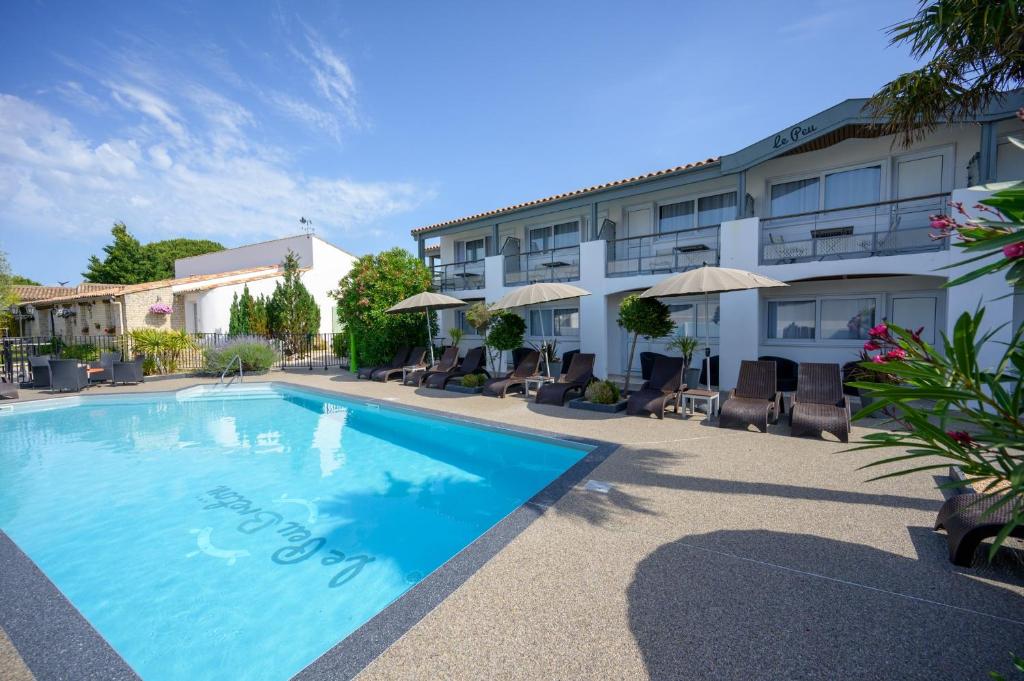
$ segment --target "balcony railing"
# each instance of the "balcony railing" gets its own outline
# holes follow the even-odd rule
[[[719,225],[703,228],[624,238],[608,241],[606,247],[606,276],[612,277],[685,271],[706,264],[719,265]]]
[[[456,291],[482,289],[485,285],[485,264],[483,259],[438,265],[433,267],[433,289],[440,291]]]
[[[942,250],[947,247],[948,240],[933,240],[930,225],[930,215],[948,212],[949,194],[935,194],[919,197],[769,218],[761,220],[761,265],[836,259],[860,258]]]
[[[573,246],[564,247],[504,256],[504,286],[514,286],[540,282],[565,281],[579,280],[580,276],[580,245]]]

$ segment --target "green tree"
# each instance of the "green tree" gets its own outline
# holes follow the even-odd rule
[[[514,350],[522,346],[526,328],[526,324],[523,318],[511,311],[503,310],[492,313],[486,340],[487,347],[492,348],[497,352],[499,360],[502,352]],[[500,367],[494,366],[496,370]]]
[[[143,255],[147,268],[147,280],[152,281],[171,278],[175,277],[174,264],[176,259],[191,257],[224,250],[224,246],[217,242],[209,240],[199,240],[183,238],[178,238],[147,243],[143,247]]]
[[[394,248],[374,255],[367,255],[357,259],[350,271],[339,281],[339,288],[331,294],[338,300],[338,319],[353,334],[359,364],[363,366],[383,363],[390,360],[398,346],[425,346],[428,340],[423,318],[416,314],[388,314],[385,310],[404,299],[429,289],[432,275],[422,261],[404,249]],[[436,315],[431,313],[431,324],[436,326]]]
[[[12,285],[17,285],[40,286],[40,282],[24,276],[15,274],[13,274],[9,277]]]
[[[492,370],[497,370],[498,353],[494,349],[487,341],[487,333],[494,314],[488,305],[484,301],[479,301],[470,306],[465,314],[467,323],[483,338],[488,362]]]
[[[979,112],[1004,92],[1020,86],[1024,79],[1024,3],[1020,0],[938,0],[934,2],[921,2],[919,12],[912,18],[888,29],[892,45],[909,44],[912,57],[927,60],[920,68],[902,74],[881,88],[868,103],[868,111],[883,120],[882,126],[886,133],[898,135],[903,145],[908,146],[915,140],[922,139],[945,120],[963,120]]]
[[[320,310],[315,300],[301,281],[300,263],[297,255],[289,249],[282,264],[283,270],[283,281],[276,284],[275,289],[266,305],[269,331],[284,338],[287,350],[289,345],[298,342],[299,337],[315,333],[319,330],[320,318]]]
[[[674,327],[669,308],[663,303],[654,298],[642,298],[634,294],[624,299],[620,306],[619,315],[617,321],[619,326],[623,328],[632,335],[624,389],[624,394],[628,394],[629,390],[633,360],[638,339],[641,335],[649,339],[664,337],[670,333]]]
[[[135,284],[147,281],[148,269],[143,253],[143,246],[128,230],[124,223],[118,221],[112,229],[113,242],[102,248],[106,256],[101,260],[96,256],[90,256],[87,270],[82,274],[86,281],[96,283],[123,284]]]
[[[264,336],[269,335],[267,305],[267,299],[262,295],[256,298],[252,296],[246,283],[243,287],[242,295],[234,294],[229,314],[229,335],[257,335]]]
[[[174,260],[217,251],[225,249],[222,245],[214,241],[186,239],[181,238],[152,242],[144,245],[130,233],[124,223],[117,222],[112,229],[113,242],[102,248],[106,256],[101,260],[96,256],[90,256],[87,271],[82,274],[87,281],[97,283],[122,284],[132,284],[174,278]]]
[[[13,289],[14,285],[10,271],[9,263],[5,252],[0,251],[0,326],[9,332],[14,329],[14,319],[9,310],[9,308],[18,302],[18,297]]]

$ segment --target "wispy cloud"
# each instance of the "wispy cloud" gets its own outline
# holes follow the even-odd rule
[[[314,59],[303,58],[313,75],[315,83],[321,95],[346,116],[349,122],[354,125],[358,124],[355,81],[347,64],[339,57],[314,32],[309,32],[306,37]]]
[[[161,97],[155,93],[139,86],[123,82],[107,82],[107,86],[110,90],[114,99],[126,109],[138,111],[156,121],[177,140],[182,141],[187,139],[186,130],[176,109]]]
[[[67,101],[78,107],[94,113],[102,113],[108,110],[108,105],[96,96],[85,90],[82,84],[76,81],[69,80],[58,84],[54,88],[55,93],[56,92]]]
[[[300,99],[281,92],[271,92],[265,95],[265,99],[285,115],[308,126],[321,130],[338,142],[342,139],[340,123],[334,115]]]
[[[844,10],[832,8],[805,15],[796,21],[781,25],[778,29],[779,34],[793,36],[808,36],[822,32],[827,28],[839,22],[846,13]]]

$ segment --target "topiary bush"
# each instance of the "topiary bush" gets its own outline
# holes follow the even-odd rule
[[[483,374],[469,374],[461,378],[461,385],[468,388],[482,387],[486,380],[486,376]]]
[[[585,395],[587,401],[597,404],[614,404],[618,402],[620,398],[620,392],[618,387],[612,382],[607,380],[592,382],[587,389]]]
[[[256,340],[231,341],[224,345],[204,349],[204,372],[210,374],[219,374],[223,373],[235,356],[239,356],[243,372],[260,373],[268,371],[278,359],[278,353],[275,347],[268,342]],[[237,373],[237,361],[231,368],[231,374]]]

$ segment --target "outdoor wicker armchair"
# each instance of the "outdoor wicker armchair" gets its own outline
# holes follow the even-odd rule
[[[628,415],[648,415],[653,414],[660,419],[664,419],[664,413],[670,401],[674,403],[674,410],[678,413],[680,394],[680,390],[685,390],[686,386],[682,385],[683,358],[679,357],[660,356],[655,359],[651,371],[651,379],[642,384],[639,390],[629,395],[626,411]]]
[[[538,351],[532,349],[518,362],[513,371],[503,378],[493,378],[485,382],[483,388],[483,394],[503,398],[510,390],[526,392],[525,379],[534,377],[538,375],[540,356]]]
[[[776,389],[776,366],[774,361],[758,361],[742,360],[737,384],[720,408],[719,427],[741,426],[745,428],[750,425],[757,427],[761,432],[767,432],[768,422],[777,423],[781,409],[781,394]]]
[[[850,408],[849,401],[843,393],[840,365],[830,363],[806,363],[799,364],[797,389],[794,395],[790,412],[791,435],[797,436],[811,433],[818,435],[823,432],[829,432],[843,442],[848,442],[850,427]]]
[[[594,379],[593,369],[596,356],[590,353],[577,353],[572,355],[567,371],[560,376],[557,382],[545,384],[538,389],[535,399],[536,403],[541,404],[564,405],[570,392],[578,392],[582,394]]]
[[[50,359],[49,363],[50,377],[50,389],[55,392],[68,391],[79,391],[89,385],[88,366],[76,359]]]
[[[31,388],[42,388],[49,387],[50,383],[50,372],[49,365],[50,355],[46,354],[44,355],[34,355],[28,357],[29,362],[33,379]]]
[[[98,360],[88,363],[89,368],[94,369],[102,369],[102,371],[95,371],[89,374],[89,379],[92,382],[103,382],[112,380],[112,366],[115,361],[120,361],[122,355],[118,352],[102,352]]]
[[[138,354],[133,361],[114,361],[111,368],[111,384],[126,383],[139,383],[144,382],[144,356]]]

